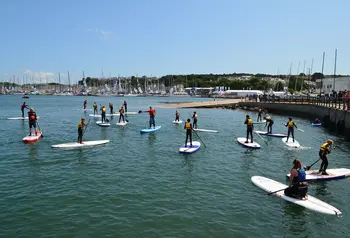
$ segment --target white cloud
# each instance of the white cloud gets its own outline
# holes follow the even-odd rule
[[[106,39],[108,37],[112,35],[114,33],[111,31],[107,31],[103,29],[97,28],[87,28],[83,29],[87,32],[97,33],[96,34],[101,36]]]

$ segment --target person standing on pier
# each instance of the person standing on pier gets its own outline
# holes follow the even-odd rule
[[[297,128],[297,127],[293,121],[292,122],[292,118],[289,118],[289,120],[285,126],[288,127],[287,139],[286,141],[287,143],[290,135],[291,133],[293,140],[293,142],[295,142],[294,135],[294,127]]]
[[[194,112],[192,117],[193,119],[193,128],[196,129],[198,128],[197,124],[198,114],[195,112]]]
[[[101,111],[101,119],[102,123],[107,122],[106,119],[106,110],[105,106],[102,106]]]
[[[95,101],[93,105],[94,111],[94,116],[96,112],[97,116],[98,114],[98,110],[96,102]]]
[[[262,113],[263,111],[261,107],[260,107],[258,111],[258,113],[257,122],[261,122],[262,120]]]
[[[189,137],[190,140],[190,147],[193,147],[192,142],[192,128],[193,130],[192,126],[191,121],[188,117],[187,122],[185,122],[185,124],[184,129],[186,130],[186,134],[185,147],[187,147],[187,143]]]
[[[123,103],[125,110],[126,113],[127,111],[127,103],[124,99],[124,103]]]
[[[326,170],[328,166],[328,162],[327,155],[331,153],[333,141],[329,139],[328,138],[327,142],[323,143],[321,147],[320,146],[319,156],[322,161],[321,166],[319,170],[319,173],[323,172],[322,173],[322,175],[328,175],[328,172],[327,174]]]
[[[274,122],[270,116],[266,116],[268,117],[264,117],[264,120],[266,120],[265,129],[267,126],[267,133],[272,133],[272,126],[274,123]]]
[[[23,102],[23,104],[21,106],[22,118],[24,118],[24,109],[27,108],[28,109],[29,108],[27,104],[26,106],[26,102]]]
[[[251,139],[250,143],[253,143],[253,129],[254,129],[253,125],[253,121],[248,114],[247,116],[246,114],[246,119],[244,123],[245,124],[247,125],[247,135],[245,143],[249,143],[248,139],[249,137],[249,133],[251,137]]]
[[[109,103],[110,113],[112,116],[113,112],[113,105],[110,101]]]
[[[180,114],[176,109],[175,120],[175,121],[179,122],[180,120]]]

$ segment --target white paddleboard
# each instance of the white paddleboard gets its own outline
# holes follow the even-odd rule
[[[274,133],[268,133],[265,131],[253,131],[259,134],[268,136],[277,137],[284,137],[288,136],[286,134]]]
[[[248,142],[250,143],[244,143],[246,142],[246,138],[242,137],[238,137],[237,140],[237,142],[245,147],[254,149],[258,149],[262,147],[257,143],[253,141],[253,142],[252,144],[250,139],[248,139]]]
[[[101,117],[101,115],[97,114],[93,115],[95,114],[89,114],[90,117]]]
[[[139,113],[137,112],[125,112],[126,115],[137,115]]]
[[[219,132],[215,130],[201,129],[200,129],[196,128],[198,129],[193,129],[194,131],[199,132],[206,132],[217,133]]]
[[[125,121],[125,122],[121,121],[119,124],[119,122],[115,124],[119,126],[124,126],[128,124],[129,123]]]
[[[253,122],[253,124],[265,124],[266,122],[266,120],[264,120],[257,122]]]
[[[38,129],[37,134],[36,136],[34,131],[34,133],[32,132],[31,136],[27,136],[22,139],[24,143],[25,142],[27,143],[31,142],[35,142],[39,140],[41,138],[42,134]]]
[[[109,127],[110,125],[110,123],[104,122],[102,124],[102,121],[96,121],[96,124],[103,127]]]
[[[311,122],[312,126],[318,127],[322,125],[322,123],[312,123]]]
[[[100,140],[96,141],[83,141],[83,143],[82,144],[75,142],[70,143],[66,143],[54,145],[50,146],[53,148],[75,148],[91,146],[99,145],[108,143],[110,141],[108,140]]]
[[[183,145],[183,146],[179,148],[179,152],[181,153],[190,154],[195,152],[199,150],[201,145],[199,141],[192,141],[192,146],[194,147],[190,147],[190,142],[187,143],[187,146]]]
[[[285,138],[282,138],[282,142],[287,146],[294,148],[296,148],[300,147],[300,145],[298,141],[296,140],[295,139],[293,143],[293,139],[291,137],[288,139],[288,143],[287,141],[286,143],[287,137],[283,137]]]
[[[342,168],[337,168],[335,169],[328,169],[325,171],[329,174],[327,175],[323,175],[317,170],[313,170],[305,171],[306,173],[306,177],[305,181],[331,180],[340,179],[350,176],[350,169]],[[287,178],[289,178],[291,174],[287,174]]]
[[[176,124],[180,124],[184,122],[182,120],[178,121],[175,121],[174,119],[173,123]]]
[[[6,118],[9,120],[27,120],[30,118],[26,117],[22,118],[24,117],[12,117],[10,118]],[[37,116],[37,120],[38,119],[41,117]]]
[[[99,118],[103,116],[100,114],[97,115],[96,113],[96,115],[92,114],[88,115],[91,117],[95,117]],[[115,114],[106,114],[106,116],[118,116],[121,114],[117,113],[113,113]]]
[[[289,197],[284,194],[284,190],[271,194],[283,199],[289,202],[302,206],[311,210],[326,214],[333,215],[339,215],[342,213],[338,209],[316,198],[309,195],[308,194],[306,199],[298,199],[291,197]],[[287,188],[288,186],[286,185],[265,177],[259,176],[253,176],[251,179],[252,183],[267,192],[271,192]]]
[[[156,131],[160,129],[162,127],[160,126],[156,126],[155,128],[151,128],[143,129],[139,132],[141,133],[151,133]]]

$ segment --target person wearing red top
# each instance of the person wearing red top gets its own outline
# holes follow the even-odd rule
[[[152,128],[152,124],[154,129],[155,127],[155,116],[156,112],[150,105],[149,110],[148,110],[144,112],[148,112],[150,117],[149,124],[150,126],[148,127]]]
[[[29,108],[27,104],[26,106],[26,102],[23,102],[23,104],[21,106],[22,118],[24,118],[24,109],[27,108],[28,109]]]

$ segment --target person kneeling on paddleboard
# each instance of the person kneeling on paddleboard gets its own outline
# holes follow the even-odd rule
[[[297,127],[293,121],[292,122],[292,118],[289,118],[289,120],[285,126],[288,127],[288,130],[286,142],[288,142],[288,140],[291,133],[293,140],[293,142],[295,142],[294,135],[294,127],[297,128]]]
[[[37,126],[37,118],[36,113],[35,113],[33,108],[30,108],[29,113],[28,111],[29,125],[30,132],[29,136],[33,135],[32,134],[31,129],[32,131],[32,127],[34,127],[35,135],[37,135],[36,124]]]
[[[185,124],[184,129],[186,129],[186,134],[185,147],[187,147],[187,143],[189,137],[190,139],[190,147],[193,147],[192,142],[192,128],[193,130],[192,126],[190,118],[189,120],[188,118],[186,123],[185,121]]]
[[[84,124],[85,120],[85,118],[81,118],[80,122],[78,124],[78,143],[82,144],[83,130],[84,126],[86,126],[86,124]]]
[[[193,119],[193,128],[196,129],[198,128],[197,124],[198,114],[195,112],[194,112],[192,117]]]
[[[284,190],[284,194],[287,196],[295,198],[302,199],[306,196],[308,189],[308,185],[306,181],[305,183],[306,176],[306,172],[302,168],[301,161],[296,159],[294,159],[293,164],[293,168],[291,169],[290,174],[289,187]]]
[[[106,122],[106,110],[105,106],[102,106],[101,111],[101,119],[102,123]]]
[[[149,124],[149,128],[152,128],[152,124],[154,129],[155,127],[155,116],[156,112],[150,105],[149,110],[148,110],[144,112],[148,112],[150,117]]]
[[[322,122],[317,118],[313,121],[314,124],[318,124]]]
[[[272,133],[272,126],[274,122],[270,116],[266,116],[268,117],[264,117],[264,120],[266,120],[265,129],[267,126],[267,133]]]
[[[246,114],[246,119],[244,123],[245,124],[247,125],[247,137],[245,143],[247,143],[249,142],[248,139],[250,133],[251,139],[251,143],[253,143],[253,121],[248,114],[247,116]]]
[[[178,121],[176,122],[180,121],[180,114],[176,109],[175,120],[176,121]]]
[[[95,101],[93,105],[94,111],[94,115],[97,114],[98,116],[98,111],[96,102]]]
[[[328,166],[328,162],[327,155],[331,153],[332,146],[333,142],[332,140],[328,139],[326,143],[323,143],[321,147],[320,146],[319,156],[322,161],[321,166],[319,170],[319,173],[323,172],[322,173],[322,175],[328,175],[328,173],[326,173],[326,170]]]
[[[123,106],[122,106],[119,111],[120,115],[119,120],[119,124],[121,120],[122,119],[125,124],[124,111],[124,110]]]
[[[27,104],[26,106],[26,102],[23,102],[23,104],[21,106],[22,118],[24,118],[24,109],[27,108],[28,109],[29,108]]]

